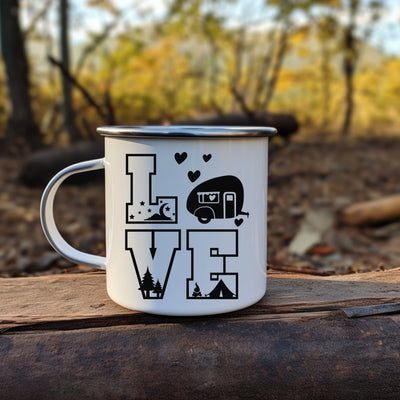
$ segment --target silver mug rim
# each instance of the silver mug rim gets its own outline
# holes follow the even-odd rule
[[[102,126],[97,128],[97,132],[102,136],[117,137],[155,138],[202,138],[200,137],[213,138],[266,137],[271,137],[277,135],[277,129],[273,127],[259,126],[232,126],[192,125],[163,125],[131,126],[116,125],[114,126]]]

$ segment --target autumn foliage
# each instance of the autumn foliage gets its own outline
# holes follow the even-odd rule
[[[67,77],[71,90],[74,123],[83,139],[93,136],[96,126],[112,123],[121,124],[164,124],[195,116],[236,112],[250,115],[264,111],[293,113],[304,127],[324,132],[363,132],[390,130],[399,123],[398,102],[400,83],[400,59],[370,44],[369,38],[384,12],[384,1],[370,1],[268,1],[255,11],[245,10],[244,1],[166,1],[162,16],[153,11],[152,18],[143,13],[135,24],[124,22],[124,11],[116,1],[91,1],[82,6],[87,13],[101,10],[107,17],[101,29],[93,33],[88,26],[84,40],[75,40],[73,24],[68,26],[70,62],[64,73],[57,60],[57,44],[53,28],[44,28],[44,21],[51,21],[49,15],[57,10],[58,4],[49,0],[40,5],[28,7],[23,2],[19,9],[27,21],[23,37],[30,67],[29,73],[34,119],[40,128],[42,143],[57,143],[69,140],[63,109],[65,90],[61,83],[61,77]],[[4,70],[0,70],[0,136],[5,136],[10,110],[10,83]],[[71,15],[77,12],[75,2],[70,2],[68,10]],[[143,7],[142,2],[132,2],[130,9]],[[349,115],[351,124],[346,129],[344,121]],[[233,11],[239,9],[244,11],[239,18]]]

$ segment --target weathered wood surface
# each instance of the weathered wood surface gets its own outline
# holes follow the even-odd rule
[[[400,316],[396,314],[353,319],[347,319],[340,308],[400,301],[400,269],[385,272],[325,278],[269,272],[268,293],[260,303],[245,310],[220,316],[196,318],[173,318],[153,316],[127,310],[114,304],[106,295],[104,273],[97,273],[36,278],[0,279],[0,399],[15,399],[247,399],[400,399],[400,386],[398,375],[400,368]]]

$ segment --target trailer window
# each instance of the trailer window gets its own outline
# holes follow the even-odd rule
[[[220,193],[218,192],[199,192],[198,195],[198,202],[202,204],[218,204],[220,200]]]

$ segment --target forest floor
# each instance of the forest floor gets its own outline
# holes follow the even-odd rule
[[[350,140],[346,141],[299,137],[288,145],[275,150],[270,157],[268,227],[268,263],[270,268],[323,275],[344,274],[394,268],[400,266],[400,220],[377,226],[355,227],[343,225],[338,217],[343,207],[358,202],[400,193],[400,138],[382,138]],[[22,161],[2,155],[0,164],[0,277],[13,277],[87,271],[92,268],[72,264],[55,253],[43,235],[39,219],[39,206],[43,188],[30,188],[23,185],[19,179]],[[56,220],[63,235],[69,243],[83,251],[105,256],[104,233],[104,187],[100,182],[82,185],[63,185],[58,192],[55,211]],[[309,213],[320,216],[326,228],[320,241],[307,250],[295,255],[288,251]]]

